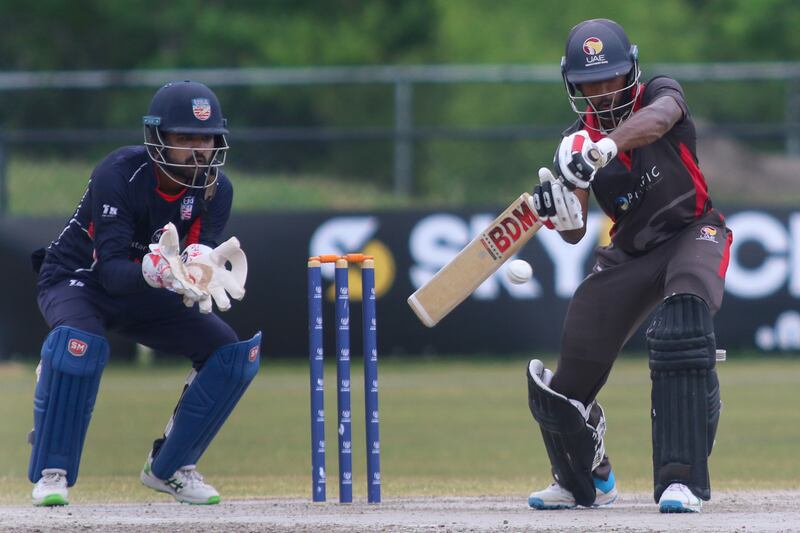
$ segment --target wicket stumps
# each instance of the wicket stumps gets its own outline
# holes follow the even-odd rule
[[[374,258],[360,254],[348,254],[343,256],[325,255],[308,258],[309,347],[311,414],[312,496],[314,502],[324,502],[326,498],[324,407],[323,293],[321,269],[323,263],[336,263],[334,272],[337,367],[338,447],[339,455],[339,485],[340,503],[352,503],[352,471],[350,365],[350,331],[348,269],[350,263],[361,264],[362,284],[362,327],[363,333],[367,482],[369,503],[379,503],[381,496],[377,358],[377,336]]]

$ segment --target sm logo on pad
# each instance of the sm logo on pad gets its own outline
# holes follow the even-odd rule
[[[73,338],[69,340],[67,348],[68,352],[74,356],[79,357],[83,356],[88,348],[88,344],[78,339]]]

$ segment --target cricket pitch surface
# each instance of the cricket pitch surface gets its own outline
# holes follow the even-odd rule
[[[612,507],[601,509],[584,509],[557,511],[536,511],[528,508],[525,498],[497,497],[385,499],[382,504],[372,505],[361,502],[345,506],[334,502],[321,504],[295,499],[236,500],[209,507],[188,506],[171,502],[142,504],[75,504],[61,508],[35,508],[31,506],[0,506],[0,531],[23,532],[87,531],[118,532],[159,531],[182,532],[258,532],[265,531],[326,532],[376,531],[380,532],[459,531],[538,531],[577,532],[592,531],[615,532],[666,531],[750,531],[769,532],[800,531],[800,490],[783,491],[716,492],[712,501],[705,504],[701,514],[659,514],[650,494],[623,494]]]

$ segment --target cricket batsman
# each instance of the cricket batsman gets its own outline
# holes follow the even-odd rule
[[[636,49],[621,26],[608,19],[582,21],[569,32],[561,70],[569,102],[579,119],[566,131],[554,157],[555,177],[548,168],[542,168],[531,200],[539,216],[567,242],[576,243],[583,238],[590,190],[600,207],[613,222],[610,245],[597,250],[594,268],[578,287],[568,307],[557,366],[553,372],[536,359],[530,361],[527,371],[529,409],[541,430],[556,482],[529,495],[528,505],[538,510],[609,505],[618,497],[614,475],[604,444],[606,416],[596,399],[620,350],[644,320],[651,316],[646,332],[652,388],[651,405],[654,496],[661,512],[698,512],[711,495],[708,464],[722,407],[715,365],[715,337],[712,317],[720,309],[732,237],[721,213],[712,207],[706,181],[698,165],[695,127],[679,83],[661,75],[643,82]]]
[[[47,249],[34,253],[39,308],[51,330],[42,347],[34,400],[34,428],[29,437],[32,448],[28,473],[34,506],[67,505],[69,488],[77,482],[82,450],[103,370],[109,360],[108,330],[154,349],[186,356],[193,362],[184,389],[162,436],[154,441],[139,478],[146,487],[172,495],[177,501],[194,504],[216,504],[221,498],[195,467],[258,371],[261,333],[241,342],[232,328],[211,311],[214,303],[219,311],[230,309],[230,298],[242,299],[248,264],[236,238],[220,242],[232,205],[233,186],[221,169],[226,159],[228,129],[217,96],[205,85],[187,80],[165,84],[156,92],[143,119],[144,145],[123,147],[109,154],[93,171],[82,199],[64,228]]]

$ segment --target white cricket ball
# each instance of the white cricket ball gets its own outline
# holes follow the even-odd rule
[[[521,284],[525,283],[531,279],[533,274],[533,270],[530,264],[526,261],[517,259],[510,261],[506,269],[507,275],[510,281],[515,284]]]

